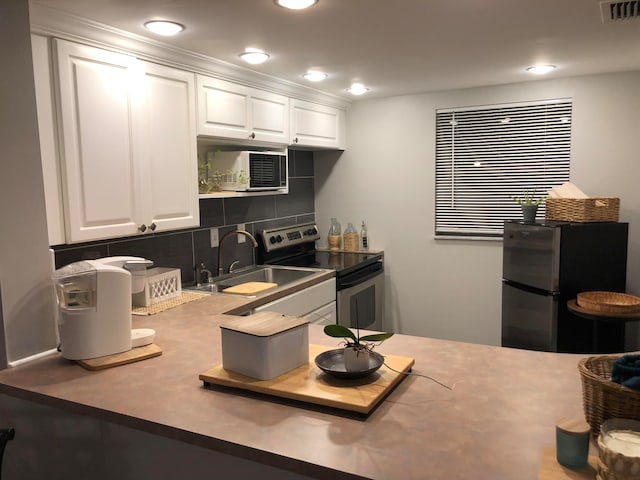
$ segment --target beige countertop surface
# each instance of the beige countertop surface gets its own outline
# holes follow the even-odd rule
[[[100,371],[88,371],[56,354],[20,366],[0,371],[0,393],[7,394],[156,434],[317,478],[430,479],[536,479],[545,448],[555,446],[555,422],[562,417],[582,417],[582,395],[577,365],[580,355],[536,352],[402,335],[395,335],[377,348],[378,352],[415,358],[413,372],[433,377],[456,388],[449,390],[421,376],[407,376],[368,417],[224,388],[205,388],[197,375],[222,362],[219,324],[230,318],[222,312],[242,310],[242,303],[256,300],[214,294],[152,316],[133,318],[134,328],[155,328],[155,342],[164,351],[159,357]],[[310,325],[310,343],[337,347],[337,340],[324,336],[321,326]]]

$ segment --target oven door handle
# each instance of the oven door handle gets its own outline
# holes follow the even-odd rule
[[[355,286],[359,285],[369,280],[374,277],[383,273],[383,265],[381,262],[377,262],[377,263],[368,267],[362,271],[346,276],[344,280],[338,282],[337,290],[341,290],[351,288]]]

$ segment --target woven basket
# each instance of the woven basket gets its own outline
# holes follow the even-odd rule
[[[589,292],[581,292],[577,294],[576,302],[578,306],[590,311],[601,313],[636,313],[640,312],[640,297],[623,293],[602,291],[593,291]]]
[[[547,198],[545,201],[545,218],[549,220],[576,222],[586,223],[589,222],[617,222],[619,218],[620,198],[598,197],[591,197],[582,199],[564,198]]]
[[[606,438],[607,432],[613,430],[633,432],[638,432],[638,421],[618,418],[614,418],[603,423],[601,432],[597,439],[598,449],[598,475],[605,480],[640,480],[640,457],[636,456],[628,456],[620,452],[607,447],[608,443]]]
[[[640,391],[635,390],[625,387],[610,380],[613,364],[620,356],[596,356],[582,359],[578,365],[582,383],[584,413],[586,421],[590,425],[592,434],[598,435],[603,422],[611,418],[622,418],[636,420],[640,420]]]

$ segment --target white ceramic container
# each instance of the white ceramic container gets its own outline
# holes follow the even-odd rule
[[[308,321],[300,317],[288,317],[276,312],[264,311],[249,316],[234,318],[221,326],[223,369],[238,373],[260,380],[268,380],[308,363],[309,359]]]

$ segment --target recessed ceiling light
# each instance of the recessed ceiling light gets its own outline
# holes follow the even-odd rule
[[[244,61],[250,64],[260,64],[264,62],[270,58],[268,54],[262,51],[258,50],[248,50],[243,53],[239,55]]]
[[[557,67],[554,65],[534,65],[536,66],[531,66],[526,69],[526,71],[531,73],[540,75],[542,74],[546,74],[554,70]]]
[[[154,33],[165,36],[171,36],[181,32],[186,28],[184,26],[175,22],[154,20],[154,21],[145,22],[144,26],[149,30]]]
[[[274,3],[279,6],[290,9],[298,10],[307,8],[312,6],[316,4],[319,0],[274,0]]]
[[[303,75],[304,78],[310,81],[314,82],[318,82],[323,80],[327,78],[328,74],[318,71],[309,71]]]
[[[350,93],[354,95],[361,95],[370,90],[362,84],[360,83],[354,83],[346,90]]]

